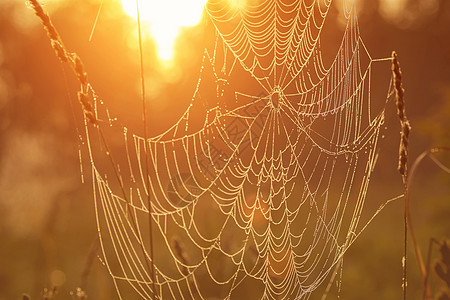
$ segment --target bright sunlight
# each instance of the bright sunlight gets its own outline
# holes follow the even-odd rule
[[[144,27],[149,30],[156,43],[159,57],[163,60],[171,60],[173,56],[175,40],[179,33],[182,27],[195,26],[200,22],[204,7],[207,0],[173,0],[169,1],[157,0],[147,0],[143,1],[139,1],[140,18]],[[137,19],[136,0],[122,0],[122,5],[125,12],[130,16]]]

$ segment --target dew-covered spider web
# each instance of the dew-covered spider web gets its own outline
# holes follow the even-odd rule
[[[378,99],[379,104],[372,103],[370,83],[373,61],[360,36],[354,1],[308,0],[249,0],[238,6],[236,1],[209,0],[205,9],[206,16],[215,33],[202,55],[203,59],[190,104],[176,123],[162,134],[150,137],[140,136],[115,121],[99,134],[99,129],[86,125],[86,140],[91,158],[97,219],[104,263],[112,277],[120,297],[130,299],[308,299],[319,286],[326,284],[347,250],[362,230],[361,218],[371,173],[375,164],[380,127],[383,123],[385,99]],[[330,12],[337,7],[345,24],[334,48],[325,47],[324,37]],[[104,104],[94,96],[98,120],[113,120]],[[94,149],[99,140],[111,146]],[[115,131],[114,139],[107,134]],[[105,159],[113,164],[104,164]]]

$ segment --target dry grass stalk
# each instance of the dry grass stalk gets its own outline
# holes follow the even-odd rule
[[[87,259],[85,263],[83,271],[81,277],[80,289],[86,287],[88,282],[88,278],[93,264],[99,250],[100,250],[101,244],[100,246],[100,241],[98,235],[91,244]]]
[[[189,271],[187,267],[189,259],[189,257],[185,250],[185,248],[183,244],[179,239],[179,238],[175,236],[172,240],[172,245],[174,249],[175,253],[175,254],[179,259],[181,263],[181,270],[180,270],[183,275],[187,277],[188,288],[192,294],[193,298],[196,299],[200,297],[193,277],[192,275],[189,275]]]
[[[431,299],[431,292],[428,283],[428,273],[424,263],[422,254],[418,245],[415,234],[409,206],[409,193],[411,181],[418,164],[427,156],[431,153],[445,150],[445,151],[449,150],[445,147],[439,147],[428,150],[424,152],[417,158],[413,164],[410,178],[408,178],[408,170],[407,166],[408,152],[409,136],[411,129],[410,123],[406,116],[405,104],[404,97],[405,91],[402,85],[402,74],[399,62],[395,51],[392,52],[392,63],[393,81],[396,98],[397,113],[400,120],[401,128],[401,137],[399,149],[399,159],[398,170],[402,176],[404,184],[405,192],[404,223],[405,227],[404,246],[403,271],[403,279],[404,299],[406,299],[407,275],[407,232],[409,228],[415,253],[424,286],[424,299]]]
[[[89,87],[87,78],[87,74],[84,69],[83,63],[77,54],[69,52],[64,45],[59,34],[57,32],[48,15],[43,9],[40,3],[36,0],[28,0],[36,15],[41,21],[50,39],[51,44],[56,54],[61,61],[69,64],[77,77],[81,84],[81,89],[78,93],[78,98],[83,109],[84,114],[89,122],[94,125],[99,124],[91,102],[91,96],[89,93]]]
[[[434,263],[434,268],[436,273],[441,280],[445,282],[445,287],[440,291],[436,298],[440,300],[443,299],[450,299],[450,240],[444,238],[439,244],[440,259]]]
[[[181,273],[185,276],[187,276],[189,273],[187,267],[186,267],[188,259],[187,254],[185,251],[183,246],[177,237],[174,237],[172,240],[174,250],[176,255],[180,260],[182,264],[181,269]]]
[[[392,67],[394,87],[396,95],[396,99],[397,113],[399,117],[401,125],[401,138],[399,150],[399,161],[398,170],[403,177],[406,177],[407,171],[407,161],[408,151],[409,135],[411,128],[409,121],[406,116],[405,104],[404,99],[404,95],[405,91],[402,85],[402,74],[396,52],[393,50],[392,57]]]
[[[411,216],[409,205],[409,191],[412,185],[412,181],[414,177],[418,167],[425,157],[430,157],[435,164],[444,171],[450,173],[450,170],[434,157],[434,154],[440,152],[450,152],[450,147],[434,147],[423,152],[417,157],[412,165],[410,173],[407,181],[405,203],[406,214],[408,222],[408,226],[410,231],[413,243],[415,253],[422,279],[424,287],[423,299],[431,300],[432,299],[430,287],[428,283],[429,269],[428,269],[430,257],[428,257],[426,267],[425,265],[422,254],[415,237],[414,228]],[[427,254],[430,255],[431,249],[431,243]],[[439,244],[438,242],[435,243]]]
[[[95,93],[93,89],[89,84],[87,74],[84,69],[83,63],[77,54],[69,52],[64,45],[61,38],[57,32],[48,15],[43,9],[38,0],[28,0],[37,17],[40,19],[50,39],[53,49],[62,62],[68,63],[74,72],[81,84],[81,88],[78,94],[78,99],[82,107],[84,115],[87,121],[97,127],[102,141],[106,149],[106,152],[113,167],[115,175],[118,181],[124,198],[129,205],[131,204],[124,189],[123,183],[120,176],[110,150],[99,124],[98,120],[92,101],[94,97]],[[153,254],[153,248],[150,252],[150,262],[145,255],[146,251],[143,247],[144,243],[141,239],[140,245],[145,257],[145,261],[152,277],[152,292],[155,299],[159,298],[157,292],[155,285],[155,272]],[[151,206],[149,201],[149,208],[150,214],[149,218],[150,222],[150,232],[152,232],[151,225]],[[137,229],[137,225],[134,219],[132,217],[131,221],[134,228]],[[150,236],[151,248],[152,246],[152,240]]]
[[[393,82],[396,98],[397,113],[399,117],[402,130],[401,133],[401,137],[399,149],[399,157],[398,170],[402,176],[405,191],[404,204],[404,252],[402,260],[403,275],[402,278],[403,300],[407,300],[407,242],[409,218],[409,200],[407,184],[407,167],[408,143],[410,128],[409,122],[406,117],[404,97],[405,90],[402,85],[402,74],[396,52],[392,51],[392,64]],[[413,241],[415,244],[415,239],[413,234]]]

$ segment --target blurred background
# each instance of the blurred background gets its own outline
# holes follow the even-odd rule
[[[40,300],[46,288],[58,287],[58,299],[70,299],[69,293],[81,285],[91,299],[116,299],[113,283],[97,255],[97,232],[89,171],[81,172],[80,156],[80,133],[83,129],[82,115],[76,95],[78,84],[70,69],[59,62],[40,23],[23,0],[1,0],[0,5],[0,299],[19,299],[24,292]],[[450,146],[450,0],[358,0],[360,33],[373,58],[388,58],[393,50],[397,51],[403,72],[403,84],[406,91],[407,113],[413,128],[410,140],[409,164],[424,151],[435,146]],[[129,108],[128,102],[139,98],[139,60],[136,38],[136,22],[126,11],[119,0],[83,0],[46,0],[45,6],[68,49],[79,54],[96,90],[112,110],[119,111],[125,125],[127,120],[140,119],[140,110]],[[339,293],[341,299],[398,299],[402,296],[403,202],[397,201],[385,207],[345,255],[340,292],[330,295],[328,299],[335,299]],[[153,39],[145,39],[144,44],[148,97],[159,100],[148,102],[150,135],[160,134],[178,119],[191,99],[202,58],[202,41],[205,33],[193,27],[182,31],[178,37],[171,62],[164,62]],[[426,254],[430,238],[450,237],[450,176],[437,167],[430,159],[425,159],[416,173],[411,190],[412,215],[420,247]],[[402,193],[401,179],[396,170],[398,150],[399,127],[394,104],[390,103],[387,109],[385,136],[379,147],[385,158],[377,164],[366,203],[385,201]],[[422,286],[411,243],[409,249],[409,299],[421,299]],[[380,80],[373,83],[373,99],[385,100],[390,78],[390,63],[380,66]],[[437,292],[441,286],[439,279],[431,275],[432,292]],[[450,155],[444,153],[435,155],[448,166],[450,162]],[[92,29],[101,5],[102,9],[93,35]],[[319,293],[310,299],[321,299]],[[431,256],[437,259],[437,251]]]

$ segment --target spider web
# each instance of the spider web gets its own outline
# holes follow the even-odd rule
[[[99,133],[86,125],[86,139],[92,166],[96,213],[104,263],[114,280],[119,297],[151,299],[156,291],[161,299],[307,299],[329,276],[339,264],[345,252],[361,231],[360,221],[371,173],[375,164],[379,131],[384,119],[384,109],[374,111],[370,95],[370,75],[373,61],[361,39],[353,2],[346,1],[342,4],[346,25],[340,45],[329,63],[325,63],[326,52],[321,45],[322,32],[332,5],[332,0],[287,1],[279,0],[248,0],[244,6],[235,6],[232,1],[210,0],[206,6],[206,12],[215,30],[215,38],[204,51],[202,65],[191,103],[178,121],[163,134],[145,139],[112,121],[110,131],[122,133],[120,139],[101,134],[101,139],[115,145],[94,149]],[[105,105],[95,96],[97,119],[111,119]],[[106,157],[112,162],[112,167],[102,164]],[[151,264],[156,271],[153,277]]]

